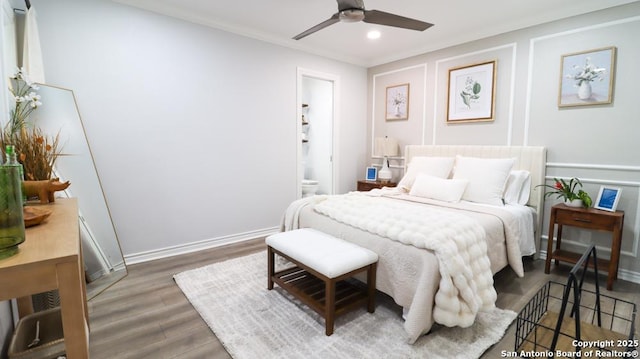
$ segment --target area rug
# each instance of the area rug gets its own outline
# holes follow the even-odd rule
[[[368,313],[364,307],[337,318],[333,336],[325,336],[324,320],[313,311],[295,300],[277,286],[271,291],[267,290],[267,251],[183,272],[174,276],[174,280],[232,357],[239,359],[270,358],[381,358],[479,358],[485,350],[500,340],[518,313],[500,309],[481,313],[473,326],[465,329],[435,326],[429,334],[421,337],[412,345],[407,343],[399,308],[389,301],[379,300],[374,314]]]

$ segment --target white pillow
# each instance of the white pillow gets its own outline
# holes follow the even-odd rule
[[[432,199],[449,202],[459,202],[469,182],[468,180],[460,179],[446,179],[425,174],[419,174],[416,178],[414,183],[410,191],[410,195],[429,198]]]
[[[410,190],[416,178],[420,174],[426,174],[441,178],[448,178],[454,164],[455,158],[451,157],[422,157],[413,157],[407,167],[407,171],[397,186],[408,191]]]
[[[458,155],[456,158],[456,166],[453,179],[465,179],[470,180],[461,199],[468,201],[503,206],[503,194],[507,178],[516,160],[512,158],[499,159],[487,158],[464,157]]]
[[[505,203],[510,204],[526,205],[530,197],[531,183],[531,175],[529,171],[523,170],[512,170],[507,179],[504,194],[504,199]]]

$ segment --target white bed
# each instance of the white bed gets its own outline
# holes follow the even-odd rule
[[[413,213],[429,216],[434,206],[441,209],[442,216],[450,216],[456,228],[469,222],[470,228],[482,227],[486,236],[482,242],[487,249],[490,272],[489,276],[510,265],[518,275],[523,275],[520,247],[522,243],[514,244],[514,236],[518,242],[520,237],[530,237],[529,243],[535,247],[538,242],[534,233],[523,236],[523,228],[511,229],[515,217],[507,207],[494,206],[463,201],[448,203],[428,198],[412,196],[397,189],[367,193],[354,193],[338,196],[318,196],[295,201],[287,211],[283,225],[286,229],[311,227],[370,249],[379,254],[376,288],[394,298],[395,302],[404,308],[405,326],[408,342],[412,343],[421,335],[429,331],[435,320],[444,317],[436,315],[440,307],[436,302],[441,285],[441,265],[435,252],[400,235],[396,236],[385,234],[393,231],[394,226],[413,227],[407,218]],[[524,170],[531,174],[530,193],[526,206],[514,206],[516,213],[529,212],[530,226],[525,231],[540,233],[540,216],[530,215],[541,211],[544,191],[534,187],[544,182],[546,155],[545,149],[541,147],[487,146],[406,146],[405,151],[405,169],[415,157],[454,158],[459,155],[467,158],[514,159],[512,170]],[[429,232],[431,236],[439,235],[440,231],[421,223],[412,233]],[[369,219],[363,214],[368,212],[364,205],[379,208],[370,213],[374,219]],[[352,208],[344,207],[348,200],[357,200]],[[399,219],[385,219],[393,217],[395,213],[402,213]],[[326,204],[339,203],[334,209]],[[493,290],[491,277],[489,285]]]

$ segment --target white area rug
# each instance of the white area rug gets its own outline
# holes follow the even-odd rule
[[[509,325],[517,316],[516,312],[499,309],[481,313],[473,326],[465,329],[435,326],[431,333],[420,338],[413,345],[407,344],[402,320],[398,308],[378,300],[375,313],[369,314],[364,307],[337,318],[333,336],[325,336],[324,320],[313,311],[295,301],[277,286],[271,291],[267,290],[267,251],[214,264],[180,273],[174,276],[175,281],[195,308],[220,340],[232,357],[239,359],[270,358],[410,358],[479,358],[485,350],[501,339]]]

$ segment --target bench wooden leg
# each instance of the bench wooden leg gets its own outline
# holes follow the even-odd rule
[[[325,333],[328,337],[333,334],[335,317],[335,291],[336,283],[334,279],[325,280]]]
[[[375,313],[375,307],[376,285],[376,275],[377,263],[373,263],[368,266],[367,274],[368,296],[368,303],[367,308],[369,313]]]
[[[268,258],[268,290],[272,290],[274,286],[273,277],[275,270],[275,254],[270,246],[268,246],[268,254],[267,252]]]
[[[330,337],[334,332],[336,313],[336,292],[337,283],[352,277],[358,273],[367,272],[367,288],[363,291],[361,287],[345,283],[345,288],[340,290],[341,298],[341,313],[361,305],[366,301],[368,313],[374,313],[375,309],[376,283],[376,275],[377,263],[362,267],[334,278],[330,278],[318,272],[270,246],[267,245],[268,289],[272,290],[276,283],[292,295],[325,318],[325,334]],[[276,273],[275,268],[276,255],[293,262],[296,266]],[[321,299],[316,297],[319,288],[307,281],[308,277],[313,277],[315,283],[320,286],[324,285],[325,289],[324,298],[324,306]]]

